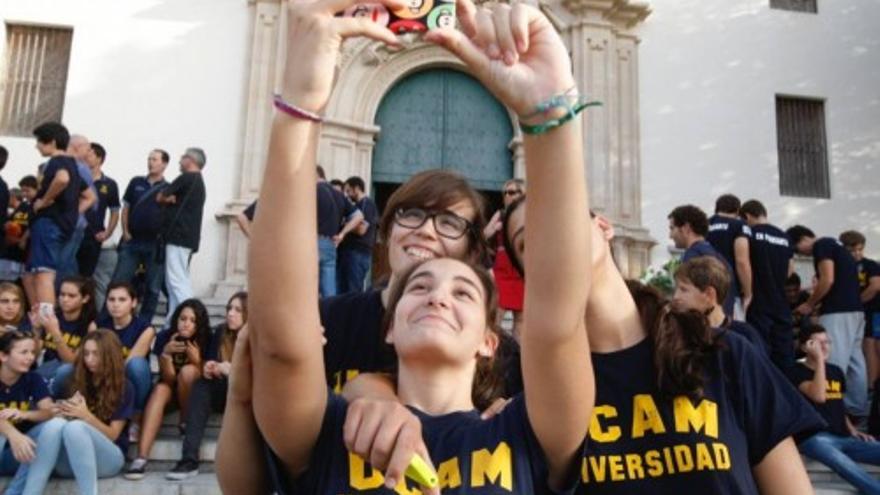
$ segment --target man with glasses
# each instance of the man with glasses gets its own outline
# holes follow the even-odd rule
[[[503,318],[505,311],[511,311],[514,319],[514,334],[518,334],[524,298],[524,282],[512,264],[504,246],[502,229],[502,220],[503,210],[499,210],[492,217],[483,233],[487,241],[495,247],[495,255],[492,269],[498,290],[500,311],[499,318]],[[526,187],[524,179],[515,178],[505,182],[502,189],[502,200],[505,209],[515,201],[524,196]]]

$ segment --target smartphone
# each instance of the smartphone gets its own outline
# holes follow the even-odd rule
[[[406,6],[398,10],[390,11],[383,5],[378,3],[365,3],[354,5],[345,10],[342,15],[348,17],[367,17],[380,25],[388,27],[393,33],[400,34],[411,32],[418,33],[437,28],[455,26],[455,2],[446,0],[405,0]]]

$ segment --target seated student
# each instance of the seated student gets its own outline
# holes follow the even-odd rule
[[[86,334],[92,332],[97,328],[94,322],[96,315],[96,308],[94,300],[94,282],[78,275],[63,278],[61,285],[55,315],[38,315],[37,325],[43,332],[43,346],[45,350],[42,363],[36,371],[49,381],[50,390],[55,393],[62,389],[64,382],[73,370],[73,363],[76,357],[76,352]]]
[[[712,327],[726,329],[737,333],[753,344],[760,353],[768,355],[767,341],[759,335],[756,329],[744,321],[735,320],[726,315],[719,302],[725,300],[727,290],[730,286],[729,272],[723,264],[712,256],[699,256],[683,263],[678,267],[674,275],[676,286],[672,301],[673,307],[680,311],[693,310],[705,315]]]
[[[182,480],[198,474],[199,464],[199,450],[203,436],[211,411],[222,412],[225,407],[232,356],[239,332],[247,322],[247,292],[237,292],[227,302],[225,322],[214,329],[210,345],[205,355],[205,363],[203,367],[202,376],[193,386],[189,400],[181,459],[165,477],[174,480]]]
[[[482,421],[474,410],[490,398],[495,378],[489,374],[498,337],[495,319],[497,296],[490,276],[483,268],[439,255],[423,246],[435,244],[440,231],[458,230],[458,238],[474,228],[462,219],[434,210],[397,218],[413,231],[412,243],[403,247],[424,261],[401,273],[389,294],[384,338],[397,350],[397,392],[422,422],[429,454],[442,465],[440,483],[445,493],[517,493],[540,494],[573,490],[590,410],[593,387],[588,344],[583,320],[590,278],[590,249],[580,119],[561,123],[539,136],[524,136],[526,163],[536,200],[528,209],[536,224],[528,260],[541,268],[527,278],[522,347],[525,392],[490,421]],[[348,405],[326,387],[317,295],[311,284],[318,276],[314,201],[305,201],[315,178],[315,153],[318,136],[316,123],[281,114],[275,119],[261,194],[261,211],[252,231],[249,283],[251,341],[253,352],[253,412],[273,454],[277,454],[276,472],[291,480],[296,493],[333,494],[344,492],[413,493],[416,489],[402,474],[415,451],[407,444],[390,460],[381,455],[388,446],[383,440],[363,449],[343,440],[342,422]],[[528,114],[545,98],[568,91],[574,83],[565,46],[547,18],[531,6],[516,3],[507,14],[495,18],[509,34],[512,21],[532,26],[523,36],[520,61],[496,65],[467,38],[468,55],[458,54],[504,103],[520,115]],[[306,68],[285,80],[285,97],[316,112],[330,95],[339,41],[361,33],[334,18],[331,0],[311,4],[294,4],[290,9],[288,65]],[[251,465],[230,465],[217,459],[225,492],[238,492],[229,480],[236,471],[259,468]],[[452,38],[458,31],[428,32],[425,41],[461,48]],[[396,45],[396,38],[389,30],[377,27],[367,33]],[[224,417],[223,442],[236,434]],[[400,8],[402,2],[382,0],[386,6]],[[494,35],[484,30],[479,34],[494,41]],[[286,256],[270,256],[270,248]]]
[[[12,329],[17,329],[23,323],[25,314],[25,303],[24,292],[18,285],[8,282],[2,282],[0,285],[0,332]]]
[[[41,453],[44,447],[40,442],[40,434],[46,424],[52,417],[52,400],[46,383],[39,375],[29,370],[35,360],[36,343],[30,335],[12,330],[0,335],[0,476],[9,476],[15,474],[21,463],[30,463]],[[19,477],[7,487],[6,493],[16,493],[20,491],[25,478]]]
[[[173,324],[157,336],[153,349],[159,358],[160,377],[148,399],[143,416],[138,448],[138,455],[131,463],[124,475],[126,479],[137,480],[144,478],[148,457],[161,425],[166,406],[175,403],[179,406],[181,422],[186,417],[190,394],[193,385],[202,374],[203,357],[208,347],[211,331],[207,309],[198,299],[187,299],[176,308],[170,320]],[[185,426],[182,422],[179,426],[181,433],[185,432]]]
[[[107,294],[107,315],[98,319],[97,326],[115,332],[122,345],[126,376],[135,388],[135,407],[136,415],[130,427],[130,435],[136,440],[139,432],[140,414],[144,408],[152,386],[149,355],[155,336],[155,331],[148,319],[134,315],[138,302],[135,290],[129,282],[111,282]]]
[[[802,290],[802,281],[800,277],[797,273],[791,273],[787,279],[784,287],[786,300],[792,313],[793,327],[798,329],[804,320],[810,323],[810,319],[805,317],[800,313],[795,310],[809,299],[809,294],[806,290]]]
[[[800,361],[789,372],[791,379],[827,422],[827,428],[800,439],[799,448],[803,454],[828,466],[864,493],[871,494],[880,494],[880,482],[864,471],[857,463],[880,465],[880,445],[872,436],[858,431],[849,420],[842,400],[846,389],[846,379],[843,370],[827,361],[832,343],[824,328],[819,325],[810,325],[801,329],[798,340],[801,349],[806,355],[805,360]]]
[[[40,437],[40,444],[37,458],[16,474],[26,478],[23,494],[43,494],[52,472],[63,478],[75,478],[80,494],[97,494],[97,479],[118,475],[124,464],[124,454],[128,447],[127,425],[133,413],[134,395],[133,386],[125,379],[121,345],[118,338],[113,332],[102,329],[90,333],[84,337],[82,346],[77,353],[72,378],[64,392],[65,399],[55,403],[55,420],[47,425]]]

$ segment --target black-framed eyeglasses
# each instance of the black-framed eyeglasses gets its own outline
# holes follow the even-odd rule
[[[516,189],[509,189],[503,191],[503,195],[508,196],[515,196],[521,194],[522,194],[520,190]]]
[[[429,219],[433,220],[435,230],[439,236],[451,239],[459,239],[470,231],[474,225],[471,222],[449,211],[444,210],[436,211],[419,208],[400,208],[395,212],[394,221],[402,227],[410,229],[416,229],[421,227]]]

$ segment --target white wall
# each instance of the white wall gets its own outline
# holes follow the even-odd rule
[[[768,207],[771,222],[783,228],[799,222],[808,225],[819,235],[837,236],[841,231],[856,227],[868,236],[867,255],[880,259],[880,27],[880,3],[871,0],[845,1],[819,0],[819,15],[769,9],[769,0],[652,0],[653,12],[642,25],[640,54],[643,220],[659,243],[652,252],[653,265],[668,257],[667,214],[678,204],[695,203],[711,213],[716,196],[730,191],[744,200],[756,197]],[[779,196],[775,110],[775,94],[825,98],[831,189],[830,201]]]
[[[205,176],[208,191],[200,251],[193,259],[192,271],[196,295],[206,295],[212,282],[222,278],[225,252],[224,228],[213,216],[238,190],[237,162],[241,160],[252,14],[246,0],[0,0],[0,21],[68,25],[74,30],[63,122],[73,133],[83,134],[104,145],[109,153],[104,172],[118,182],[122,191],[133,176],[146,173],[146,156],[153,147],[165,148],[173,157],[165,177],[170,180],[178,175],[177,160],[187,146],[202,146],[208,157]],[[10,161],[2,174],[11,187],[25,174],[34,173],[41,160],[34,148],[34,139],[0,136],[0,142],[10,150]],[[5,27],[0,26],[0,53],[5,53]]]

